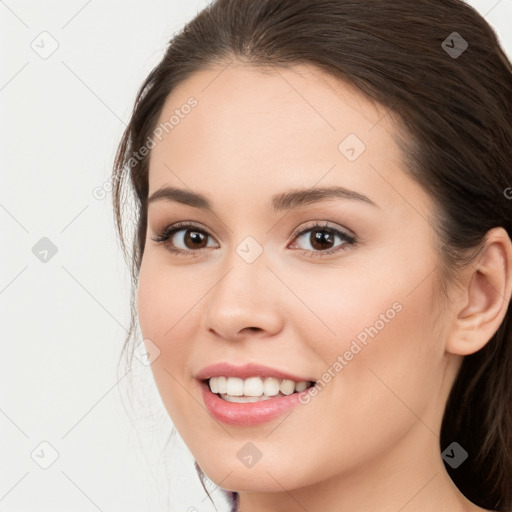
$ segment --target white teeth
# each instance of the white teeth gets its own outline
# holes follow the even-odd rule
[[[264,393],[263,382],[261,378],[257,377],[251,377],[253,378],[248,378],[243,381],[243,395],[250,397],[261,397]]]
[[[306,381],[302,381],[295,384],[295,390],[296,392],[300,392],[308,388],[309,387],[309,383]]]
[[[295,392],[300,392],[310,387],[310,383],[306,381],[301,381],[297,382],[286,379],[278,379],[271,377],[264,378],[256,377],[252,377],[245,379],[230,377],[219,376],[209,378],[209,384],[210,390],[214,393],[224,395],[229,395],[232,397],[272,397],[278,395],[289,395]],[[248,400],[252,402],[257,400]]]
[[[293,393],[295,389],[295,382],[290,380],[283,380],[280,385],[280,391],[285,395],[289,395]]]
[[[272,398],[264,395],[260,397],[243,396],[243,397],[232,396],[225,394],[221,394],[221,398],[225,400],[230,402],[243,403],[249,403],[267,400],[271,399]]]
[[[217,385],[218,393],[227,393],[227,378],[221,376],[216,378],[217,382]]]
[[[263,385],[263,391],[265,396],[276,396],[280,391],[280,384],[279,380],[275,378],[269,377],[264,380]]]
[[[238,378],[229,377],[227,380],[227,387],[226,394],[228,394],[232,396],[242,396],[244,393],[244,382],[242,379]]]

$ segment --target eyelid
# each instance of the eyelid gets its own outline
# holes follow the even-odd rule
[[[155,236],[150,236],[149,238],[156,242],[161,243],[167,243],[167,240],[173,236],[178,232],[183,230],[187,231],[187,228],[194,228],[212,239],[216,238],[216,236],[212,235],[209,229],[198,223],[194,221],[181,221],[172,223],[160,230],[155,230]],[[191,250],[188,252],[198,252],[198,250],[195,251]]]
[[[316,228],[320,229],[323,228],[327,230],[339,231],[348,238],[356,239],[356,235],[348,229],[333,224],[328,221],[312,221],[300,226],[293,231],[288,240],[294,240],[297,236],[302,234],[306,231]]]
[[[209,236],[213,238],[213,236],[210,229],[201,224],[194,221],[180,221],[166,225],[163,229],[159,230],[155,230],[156,236],[162,235],[173,234],[176,232],[186,228],[195,228],[199,231],[203,232]]]

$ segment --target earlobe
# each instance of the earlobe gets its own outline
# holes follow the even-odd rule
[[[459,311],[454,321],[453,329],[446,348],[449,353],[460,355],[468,355],[476,352],[485,346],[494,335],[505,318],[512,293],[512,243],[505,229],[498,227],[489,231],[485,240],[485,244],[476,261],[472,263],[470,273],[466,275],[464,299],[460,303]]]

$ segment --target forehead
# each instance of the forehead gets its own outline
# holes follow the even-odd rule
[[[344,132],[357,134],[361,139],[369,140],[374,127],[378,124],[381,131],[392,129],[386,115],[387,109],[363,96],[355,87],[330,75],[311,65],[298,65],[290,68],[274,67],[258,67],[237,63],[229,64],[199,71],[178,85],[167,98],[157,124],[164,127],[166,122],[173,120],[162,135],[166,138],[176,141],[199,139],[203,142],[242,144],[246,150],[250,144],[259,155],[262,145],[267,148],[270,140],[277,141],[281,144],[314,135],[313,143],[328,135],[328,142],[340,138]],[[187,107],[192,96],[197,104],[192,108]]]
[[[312,66],[302,65],[289,68],[276,67],[258,68],[245,64],[234,63],[197,72],[176,87],[166,100],[157,125],[163,128],[150,157],[149,195],[167,183],[190,188],[205,194],[221,191],[236,182],[241,196],[252,196],[270,188],[275,191],[297,187],[310,187],[316,184],[326,186],[338,184],[381,196],[384,175],[403,168],[402,155],[393,138],[398,132],[383,106],[369,100],[354,87]]]

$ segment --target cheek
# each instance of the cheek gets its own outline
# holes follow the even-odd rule
[[[200,322],[200,308],[195,307],[207,291],[199,288],[200,280],[195,279],[184,269],[172,269],[158,261],[154,255],[146,253],[140,269],[137,293],[137,306],[141,333],[144,339],[149,339],[160,351],[159,355],[150,366],[157,388],[167,412],[180,433],[190,426],[190,418],[187,422],[187,412],[191,406],[191,396],[185,389],[190,388],[191,371],[189,364],[194,359],[193,348],[194,331]],[[190,282],[198,284],[190,287]]]
[[[151,254],[141,265],[137,293],[137,306],[141,333],[144,339],[148,339],[159,348],[160,354],[151,365],[156,384],[166,405],[180,395],[181,384],[189,385],[190,373],[190,363],[193,358],[193,347],[194,331],[200,323],[200,310],[199,303],[206,291],[199,288],[201,280],[192,278],[189,272],[167,267],[151,260]],[[196,282],[196,286],[189,285]]]
[[[443,354],[441,340],[436,337],[433,313],[430,309],[431,297],[430,279],[425,279],[425,267],[419,266],[415,269],[392,269],[388,275],[400,275],[400,280],[391,279],[386,283],[369,273],[364,276],[357,272],[349,273],[335,285],[326,279],[315,279],[316,287],[314,292],[308,294],[307,305],[321,320],[309,321],[302,337],[309,340],[313,351],[312,360],[321,359],[326,369],[320,378],[322,382],[318,400],[322,401],[328,396],[331,403],[340,405],[330,409],[331,421],[323,423],[325,438],[337,439],[341,430],[356,444],[367,449],[373,442],[375,451],[384,446],[392,439],[396,440],[417,420],[412,411],[422,417],[431,413],[426,410],[436,401],[439,376],[439,362]],[[375,433],[375,425],[379,425],[379,432]],[[319,428],[312,424],[310,428]]]
[[[137,307],[141,330],[143,337],[162,341],[167,340],[182,339],[175,334],[191,324],[190,318],[197,314],[195,307],[204,294],[200,287],[201,279],[197,279],[197,273],[194,277],[189,271],[181,269],[172,269],[160,261],[161,256],[147,252],[144,256],[140,269],[137,293]],[[165,350],[169,343],[165,342],[160,350]]]

